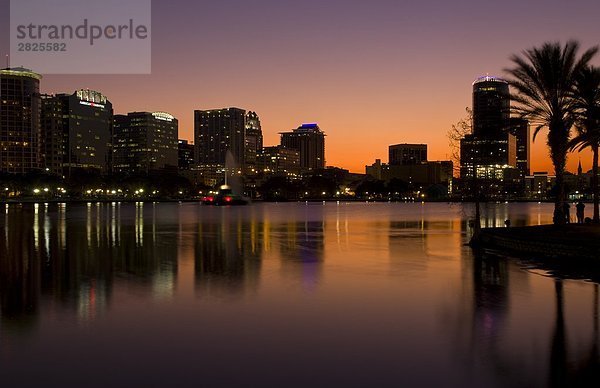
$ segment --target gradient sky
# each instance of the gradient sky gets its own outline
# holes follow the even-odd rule
[[[386,160],[388,144],[409,142],[428,143],[431,160],[446,159],[450,153],[445,132],[464,115],[464,108],[471,105],[471,82],[480,75],[504,75],[503,69],[510,66],[509,55],[550,40],[578,39],[584,48],[600,43],[600,2],[593,0],[473,1],[423,0],[419,1],[375,0],[370,2],[351,0],[306,0],[299,2],[276,0],[229,0],[213,1],[153,0],[152,44],[153,54],[152,75],[44,76],[42,92],[71,92],[79,88],[95,89],[109,96],[117,113],[160,110],[172,113],[180,120],[180,138],[193,139],[193,110],[237,106],[260,114],[266,145],[279,144],[278,132],[293,129],[303,122],[317,122],[327,134],[327,163],[360,172],[377,157]],[[0,52],[2,56],[9,51],[9,0],[0,0]],[[532,155],[532,171],[551,170],[543,133],[535,143]],[[575,171],[580,154],[572,154],[568,168]],[[589,152],[580,155],[585,169],[591,168]]]

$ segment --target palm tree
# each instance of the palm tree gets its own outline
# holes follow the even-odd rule
[[[575,109],[573,95],[576,75],[584,68],[598,51],[597,46],[584,52],[582,56],[578,58],[579,43],[575,41],[569,41],[563,46],[557,42],[548,42],[537,48],[533,48],[523,51],[522,56],[513,55],[510,60],[517,66],[506,70],[513,78],[510,82],[516,93],[511,97],[516,104],[515,109],[521,117],[528,119],[535,127],[534,140],[542,128],[548,128],[548,138],[547,142],[550,150],[550,157],[554,166],[555,170],[558,193],[555,204],[554,217],[554,224],[562,224],[566,223],[563,207],[565,198],[564,175],[571,134],[571,129],[575,121]]]
[[[592,186],[594,201],[594,223],[600,223],[599,201],[598,172],[600,137],[600,68],[592,66],[585,66],[577,76],[575,82],[574,96],[577,115],[576,125],[578,132],[577,136],[571,140],[571,149],[582,150],[586,148],[591,148],[593,155],[593,167]]]

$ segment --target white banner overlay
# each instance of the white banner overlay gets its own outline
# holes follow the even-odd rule
[[[10,12],[11,36],[11,66],[28,68],[43,74],[151,74],[151,0],[112,0],[92,1],[70,0],[11,0]]]

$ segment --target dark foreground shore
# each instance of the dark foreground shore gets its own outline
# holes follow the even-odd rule
[[[582,225],[572,224],[563,226],[545,225],[537,226],[502,228],[486,228],[481,231],[479,247],[493,249],[506,253],[522,256],[534,256],[540,258],[563,258],[600,261],[600,225]]]

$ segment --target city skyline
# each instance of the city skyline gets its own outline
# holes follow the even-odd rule
[[[510,66],[509,55],[549,40],[580,39],[583,48],[597,44],[599,28],[594,17],[600,6],[592,1],[581,1],[577,10],[559,1],[519,4],[519,13],[509,12],[518,3],[509,0],[500,9],[496,5],[467,2],[450,6],[430,1],[414,5],[394,4],[386,1],[373,5],[334,1],[319,5],[314,1],[300,6],[264,1],[251,5],[232,1],[226,4],[205,4],[153,1],[153,75],[134,75],[44,76],[41,93],[62,93],[84,88],[100,91],[112,100],[116,115],[136,111],[168,111],[180,120],[180,138],[193,140],[193,110],[237,106],[260,114],[265,146],[278,144],[279,132],[290,130],[302,122],[318,122],[328,135],[327,164],[361,172],[373,159],[385,157],[388,145],[400,143],[428,143],[432,160],[447,160],[450,154],[446,133],[452,124],[464,117],[464,108],[471,105],[470,85],[477,77],[487,74],[505,77],[504,68]],[[543,132],[532,146],[532,171],[551,171]],[[589,152],[571,154],[568,169],[575,172],[580,158],[586,171],[591,165]],[[0,53],[8,53],[8,12],[2,12],[0,19],[5,38],[0,39]],[[220,26],[228,7],[236,8],[233,18]],[[8,10],[8,0],[0,0],[0,8]],[[477,25],[486,25],[476,34],[470,34]],[[10,63],[14,67],[28,64]]]

